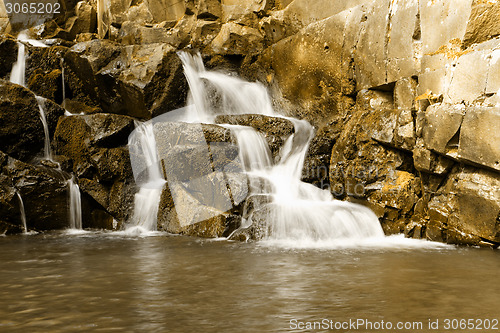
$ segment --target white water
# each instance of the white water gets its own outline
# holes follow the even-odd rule
[[[49,132],[48,125],[45,114],[45,98],[44,98],[40,96],[36,96],[37,101],[38,103],[40,114],[40,118],[42,122],[44,130],[44,158],[47,160],[51,160],[52,162],[52,154],[50,144],[50,137]]]
[[[134,212],[131,223],[127,229],[127,233],[138,234],[157,230],[157,215],[160,198],[165,181],[161,172],[153,129],[153,123],[150,121],[140,124],[136,124],[136,129],[133,134],[129,138],[129,147],[134,147],[139,151],[130,151],[131,155],[136,154],[144,157],[144,164],[141,169],[143,174],[135,176],[136,179],[143,179],[137,183],[140,187],[139,192],[135,194],[134,203]]]
[[[25,68],[26,64],[25,53],[25,47],[24,43],[18,42],[18,55],[16,63],[13,66],[10,78],[10,82],[25,86]],[[18,40],[28,37],[22,33],[19,33]]]
[[[23,231],[24,233],[28,233],[26,217],[25,209],[23,201],[21,195],[17,190],[16,193],[16,194],[18,198],[20,207],[21,220],[23,225]]]
[[[81,200],[81,196],[79,186],[74,182],[73,177],[67,181],[69,194],[69,209],[70,229],[82,229],[82,221]]]
[[[314,131],[307,121],[288,118],[294,125],[295,131],[287,140],[282,148],[279,162],[273,162],[268,144],[263,136],[251,127],[226,125],[237,136],[240,158],[248,175],[253,183],[251,195],[264,195],[273,199],[267,204],[266,228],[265,240],[272,240],[302,242],[337,242],[341,240],[356,240],[370,238],[383,238],[384,234],[377,218],[370,210],[360,205],[334,200],[330,192],[299,181],[306,153]],[[182,60],[186,77],[190,87],[188,113],[195,114],[195,119],[190,120],[211,123],[218,114],[262,114],[272,116],[279,116],[273,109],[265,87],[257,83],[251,83],[220,73],[206,71],[200,56],[179,51],[179,56]],[[134,224],[153,231],[161,190],[157,188],[165,182],[160,173],[155,141],[151,122],[142,125],[134,139],[139,141],[149,176],[139,182],[141,189],[135,199]],[[244,227],[252,224],[252,214],[248,220],[243,222]],[[265,179],[270,186],[257,186]],[[129,140],[129,148],[138,144]]]
[[[66,99],[65,80],[64,60],[64,58],[61,58],[60,62],[61,68],[62,86],[62,101],[61,105],[64,109],[65,107]]]
[[[48,47],[45,44],[37,40],[29,39],[27,34],[24,32],[20,32],[17,38],[18,42],[18,54],[16,63],[13,66],[10,77],[10,82],[18,84],[26,87],[25,79],[26,61],[26,56],[25,43],[29,44],[36,47]]]

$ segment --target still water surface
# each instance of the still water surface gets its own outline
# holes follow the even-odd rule
[[[463,318],[500,318],[500,297],[498,280],[500,275],[499,252],[494,250],[433,246],[400,246],[324,249],[289,249],[266,244],[211,241],[163,234],[151,237],[136,237],[113,233],[89,233],[78,235],[56,234],[0,237],[0,332],[111,332],[309,332],[291,329],[290,320],[305,322],[326,319],[337,321],[362,318],[373,321],[422,321],[424,329],[413,332],[437,332],[426,329],[428,319]],[[340,330],[359,333],[371,330]],[[382,332],[407,332],[411,331],[386,330]]]

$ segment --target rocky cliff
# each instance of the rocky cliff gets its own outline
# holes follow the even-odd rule
[[[0,6],[0,29],[4,31],[0,43],[0,76],[7,80],[19,47],[14,37],[19,30],[29,28],[38,39],[49,39],[51,47],[38,48],[27,45],[26,90],[2,80],[0,114],[3,158],[0,203],[2,229],[13,233],[20,224],[14,190],[23,190],[23,179],[34,173],[41,178],[42,166],[25,167],[42,148],[41,125],[37,123],[33,93],[44,97],[78,115],[66,118],[55,111],[51,130],[52,144],[64,170],[75,174],[87,203],[88,227],[113,227],[112,220],[123,222],[129,217],[135,191],[125,142],[135,119],[145,120],[184,105],[188,87],[176,51],[184,48],[200,50],[208,67],[236,73],[249,80],[262,82],[270,89],[276,108],[287,114],[307,119],[318,129],[311,143],[302,179],[331,191],[336,198],[365,204],[376,212],[387,234],[404,232],[406,236],[460,244],[496,246],[500,243],[500,64],[500,25],[497,21],[500,3],[483,0],[352,0],[346,1],[268,0],[108,0],[74,2],[65,0],[60,14],[43,18],[44,24],[17,14],[7,14],[6,8]],[[30,186],[44,186],[33,181]]]

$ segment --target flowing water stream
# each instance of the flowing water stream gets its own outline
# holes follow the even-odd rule
[[[42,122],[44,130],[44,159],[53,161],[52,160],[52,153],[50,143],[50,136],[49,132],[48,125],[45,113],[45,98],[44,98],[40,96],[36,96],[37,101],[38,103],[40,114],[40,118]]]
[[[280,157],[277,162],[273,162],[266,139],[251,127],[224,125],[230,129],[237,138],[240,158],[244,165],[245,172],[250,179],[265,179],[271,185],[253,191],[250,195],[263,195],[271,198],[271,202],[266,204],[267,213],[264,239],[279,241],[314,242],[320,241],[333,242],[340,239],[351,239],[356,240],[373,237],[383,238],[384,234],[377,218],[370,210],[360,205],[334,200],[329,192],[305,183],[300,180],[304,161],[310,141],[314,134],[314,129],[307,121],[290,118],[286,118],[294,124],[294,132],[286,141],[280,152]],[[193,55],[186,52],[179,52],[190,89],[188,100],[192,118],[186,117],[185,121],[213,123],[216,115],[258,114],[277,117],[284,117],[273,110],[269,96],[264,86],[258,83],[252,83],[221,73],[208,71],[204,68],[200,54]],[[131,153],[131,156],[143,156],[141,163],[148,171],[149,176],[136,196],[135,201],[134,225],[144,227],[149,230],[156,230],[156,216],[161,188],[150,185],[165,182],[160,174],[158,153],[154,136],[153,120],[139,126],[129,139],[129,147],[140,151]],[[253,221],[251,216],[243,222],[243,226],[251,225]]]
[[[19,202],[20,212],[23,229],[23,233],[28,233],[28,230],[26,220],[26,215],[24,205],[21,194],[20,195],[19,191],[16,191],[16,194]]]
[[[304,121],[288,118],[296,129],[282,147],[279,160],[275,161],[263,136],[250,127],[226,125],[237,138],[240,160],[252,186],[250,195],[271,197],[268,216],[269,232],[262,241],[248,243],[201,239],[143,231],[156,229],[156,216],[161,192],[166,183],[160,169],[153,121],[138,125],[130,139],[133,154],[142,156],[138,181],[140,189],[136,197],[133,225],[127,232],[62,231],[25,236],[0,237],[0,332],[86,332],[90,331],[157,332],[311,332],[306,329],[297,329],[297,323],[361,320],[372,322],[407,322],[418,326],[405,332],[442,332],[446,319],[468,319],[497,322],[500,305],[496,281],[500,273],[497,252],[489,249],[459,248],[437,243],[394,237],[383,237],[378,221],[370,211],[360,206],[333,200],[330,193],[300,181],[300,174],[313,129]],[[217,114],[257,113],[276,116],[266,91],[261,85],[205,70],[200,58],[181,52],[191,90],[188,107],[169,113],[166,121],[211,122]],[[68,182],[70,228],[82,228],[80,190],[71,178]],[[20,60],[11,77],[21,83],[22,64]],[[361,327],[350,332],[391,332],[395,330],[375,330]],[[439,330],[429,328],[430,321],[439,323]],[[50,147],[45,144],[44,156],[51,157]],[[24,207],[21,196],[17,193],[22,215]],[[252,223],[252,215],[244,222],[244,227]],[[471,332],[465,329],[452,332]],[[268,186],[260,186],[263,179]]]

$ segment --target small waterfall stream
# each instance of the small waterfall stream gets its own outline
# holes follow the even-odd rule
[[[68,186],[69,198],[69,209],[70,229],[82,229],[82,221],[81,200],[81,196],[79,186],[77,185],[72,176],[67,182]]]
[[[17,38],[18,42],[18,51],[17,60],[15,64],[13,65],[10,77],[10,82],[18,84],[22,86],[26,86],[25,78],[26,64],[26,48],[25,43],[37,47],[48,47],[47,45],[37,40],[29,38],[26,32],[20,32]]]
[[[273,162],[269,147],[264,137],[251,127],[228,125],[221,125],[231,129],[237,139],[240,158],[251,183],[264,179],[271,186],[253,186],[250,195],[262,195],[272,198],[269,203],[262,204],[267,212],[264,240],[275,241],[310,242],[333,242],[346,239],[351,240],[383,237],[383,232],[376,215],[367,208],[360,205],[334,200],[330,192],[301,181],[301,174],[310,141],[314,134],[314,129],[307,121],[284,117],[274,111],[270,99],[264,86],[258,83],[252,83],[220,73],[205,70],[200,55],[194,55],[184,52],[179,52],[190,89],[188,98],[190,114],[195,114],[195,118],[187,121],[212,123],[218,114],[258,114],[286,118],[294,124],[294,132],[286,141],[281,149],[279,161]],[[150,226],[156,224],[156,216],[161,190],[154,192],[155,186],[143,186],[136,196],[136,203],[134,216],[135,224],[139,226],[147,220]],[[149,169],[149,176],[145,184],[155,183],[155,171],[159,164],[153,132],[149,125],[142,125],[134,136],[141,141],[141,145],[133,144],[129,139],[129,147],[141,147],[145,165],[154,167]],[[251,225],[253,221],[251,213],[247,221],[243,221],[242,228]],[[161,178],[162,187],[165,181]]]
[[[136,129],[129,138],[129,146],[131,149],[130,154],[144,156],[144,163],[141,175],[136,175],[136,179],[142,179],[136,183],[140,186],[139,192],[135,194],[134,203],[134,213],[132,218],[132,222],[127,231],[131,233],[139,233],[157,230],[157,215],[160,198],[165,181],[161,172],[154,133],[152,121],[142,123],[136,123]]]
[[[12,69],[10,78],[10,82],[24,86],[26,86],[25,78],[26,64],[27,57],[25,43],[37,47],[47,47],[47,45],[40,41],[29,38],[26,32],[21,32],[18,36],[18,55],[17,60]],[[80,190],[74,179],[73,175],[69,180],[67,180],[69,204],[68,213],[71,229],[82,229],[81,195]],[[46,99],[40,96],[35,96],[37,101],[40,115],[40,119],[42,123],[44,131],[44,159],[54,162],[50,145],[50,135],[45,110]],[[27,233],[26,222],[26,217],[24,211],[24,204],[18,191],[17,193],[22,211],[21,216],[25,231]],[[64,88],[64,71],[63,73],[63,90]]]
[[[44,158],[47,160],[51,160],[52,162],[52,153],[50,145],[50,137],[49,132],[48,125],[45,113],[45,98],[44,98],[40,96],[36,96],[37,101],[38,103],[40,114],[40,118],[42,122],[44,130]]]
[[[24,205],[24,203],[22,199],[22,197],[19,191],[16,191],[16,194],[18,198],[19,202],[21,219],[23,227],[23,233],[28,233],[27,225],[26,216]]]

